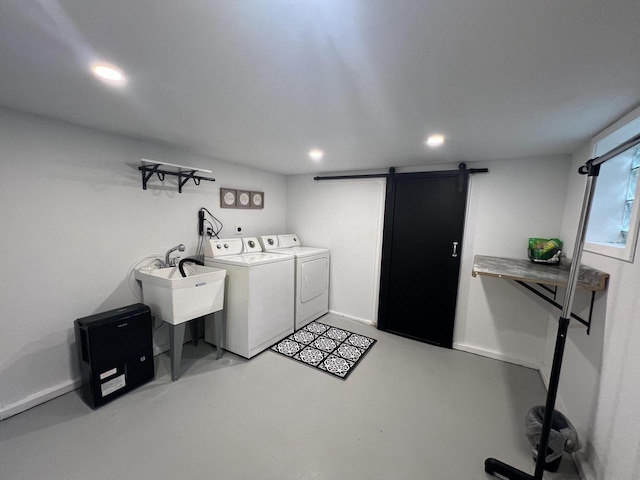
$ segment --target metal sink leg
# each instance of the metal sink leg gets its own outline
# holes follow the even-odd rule
[[[171,373],[172,381],[178,380],[179,376],[184,337],[185,329],[185,322],[175,325],[169,324],[170,355],[171,363]]]

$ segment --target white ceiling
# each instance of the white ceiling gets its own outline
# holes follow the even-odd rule
[[[3,0],[0,9],[0,105],[61,119],[115,133],[162,141],[211,157],[287,174],[419,165],[449,161],[473,161],[568,153],[640,102],[640,0],[134,0]],[[93,78],[88,66],[99,60],[120,66],[129,78],[128,86],[116,90]],[[428,149],[423,142],[430,132],[445,133],[448,143],[439,150]],[[327,151],[321,163],[311,162],[306,153],[314,146]]]

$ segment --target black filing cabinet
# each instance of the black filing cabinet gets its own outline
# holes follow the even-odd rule
[[[75,336],[79,354],[82,383],[81,394],[86,403],[93,408],[99,407],[154,378],[154,370],[151,313],[149,307],[140,303],[75,320]]]

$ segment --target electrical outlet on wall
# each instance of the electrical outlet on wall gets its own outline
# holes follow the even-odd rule
[[[234,235],[239,236],[243,235],[244,233],[244,229],[242,225],[234,225]]]

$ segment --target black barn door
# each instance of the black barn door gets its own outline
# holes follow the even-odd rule
[[[378,325],[380,329],[440,346],[451,348],[452,343],[467,193],[467,171],[461,171],[395,174],[391,173],[388,178],[384,231]]]

